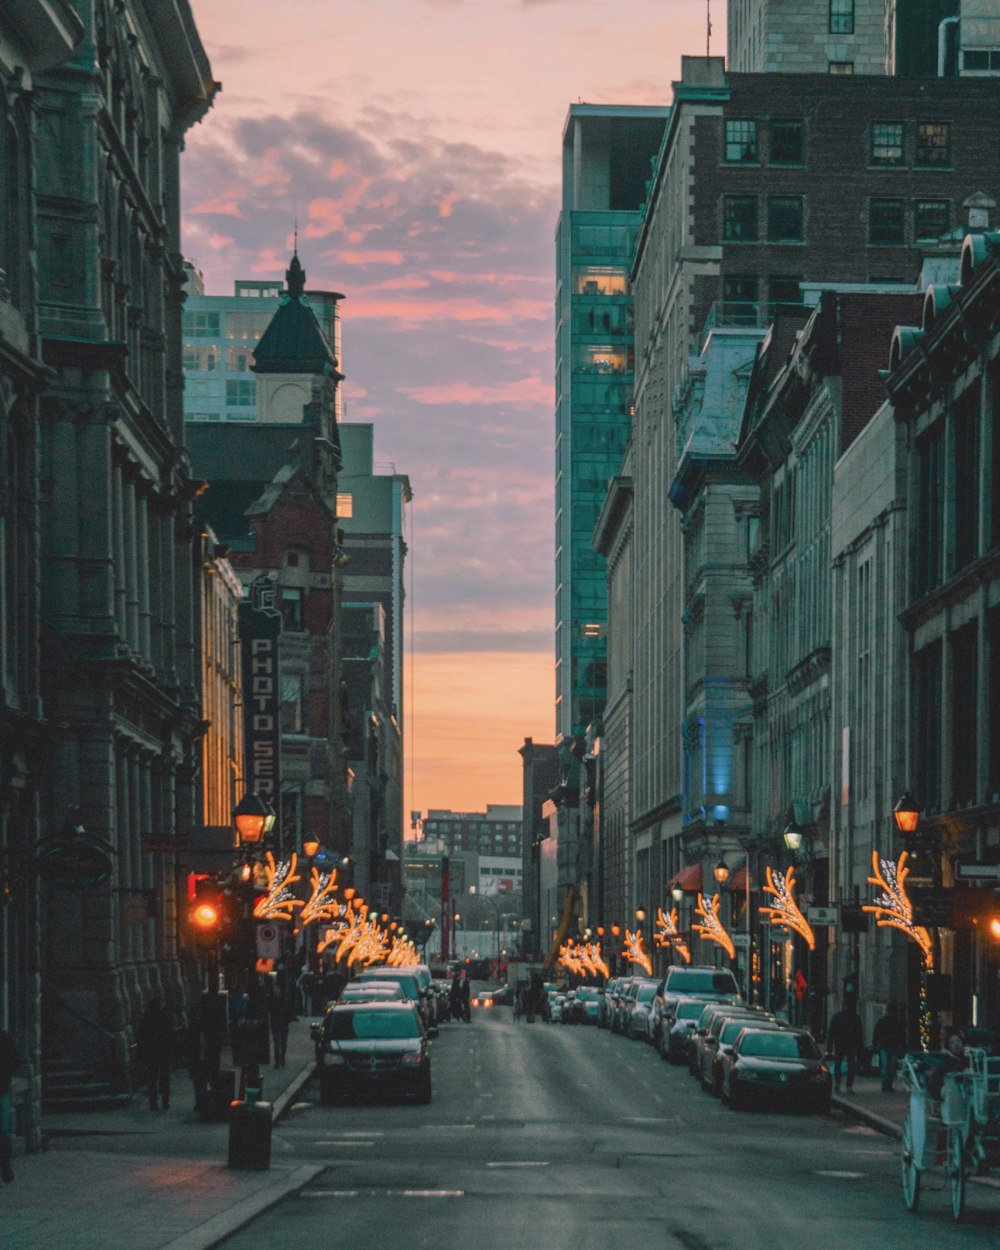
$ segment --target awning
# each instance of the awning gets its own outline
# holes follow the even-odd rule
[[[747,870],[745,862],[737,868],[732,877],[730,883],[730,889],[734,892],[745,892],[747,887]]]
[[[667,884],[668,891],[678,885],[684,892],[695,892],[703,889],[702,868],[700,864],[695,864],[681,869]]]

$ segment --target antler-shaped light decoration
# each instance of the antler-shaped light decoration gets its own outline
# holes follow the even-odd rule
[[[391,966],[404,966],[419,963],[418,954],[415,945],[409,938],[402,938],[395,936],[391,941],[385,962]]]
[[[647,975],[652,976],[652,962],[649,955],[645,951],[641,929],[637,930],[634,934],[626,928],[625,935],[625,944],[623,950],[623,954],[628,961],[638,964],[645,969]]]
[[[692,926],[703,939],[710,940],[722,947],[731,959],[735,959],[735,948],[731,937],[719,918],[720,895],[716,893],[711,899],[707,899],[699,892],[695,913],[703,917],[705,923],[694,923]]]
[[[770,925],[778,925],[799,933],[806,941],[810,950],[815,950],[815,933],[794,899],[795,882],[794,867],[790,865],[783,877],[775,874],[769,864],[766,868],[767,883],[763,888],[764,892],[771,894],[775,900],[774,906],[762,906],[758,909],[762,915],[768,915]]]
[[[862,910],[875,915],[877,925],[897,928],[918,944],[922,951],[927,970],[932,970],[934,961],[932,937],[927,929],[914,923],[912,903],[904,886],[910,871],[907,865],[908,853],[904,850],[900,855],[897,863],[880,857],[877,852],[872,852],[873,875],[868,878],[869,883],[882,889],[883,893],[875,897],[872,904],[862,906]]]
[[[657,931],[654,936],[654,941],[659,945],[677,950],[686,963],[691,963],[690,949],[681,936],[677,926],[678,913],[675,907],[668,913],[664,913],[662,908],[657,908]]]
[[[583,967],[579,955],[579,946],[570,941],[560,945],[558,960],[561,966],[565,967],[570,971],[582,975]]]
[[[586,969],[593,974],[603,976],[606,980],[610,975],[610,971],[606,962],[603,958],[601,943],[587,943],[583,947],[582,960]]]
[[[372,920],[366,922],[346,961],[349,967],[358,961],[367,966],[380,961],[388,951],[390,946],[387,934],[382,930],[377,921]]]
[[[258,900],[254,908],[254,917],[259,920],[291,920],[294,908],[303,907],[303,900],[297,899],[290,887],[301,879],[296,873],[297,857],[294,851],[289,859],[277,863],[272,853],[267,851],[264,869],[268,884],[267,893]]]
[[[361,937],[367,920],[367,906],[363,902],[358,908],[354,904],[353,899],[341,913],[345,920],[337,929],[329,930],[323,944],[316,947],[318,953],[332,945],[337,947],[335,957],[338,962],[354,947]]]
[[[334,897],[337,886],[337,873],[335,868],[323,874],[313,866],[310,877],[311,895],[305,902],[299,915],[299,921],[302,926],[319,921],[328,921],[339,915],[339,904]]]

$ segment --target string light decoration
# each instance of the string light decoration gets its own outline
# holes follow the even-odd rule
[[[311,895],[305,902],[299,915],[300,925],[331,920],[339,915],[340,904],[334,897],[337,887],[337,874],[336,869],[323,873],[313,866],[310,877]]]
[[[703,939],[712,941],[724,949],[730,959],[735,959],[735,949],[732,939],[719,918],[720,896],[717,892],[709,900],[699,891],[695,913],[703,918],[704,923],[693,923],[692,926]]]
[[[650,957],[645,951],[641,928],[634,933],[626,928],[625,933],[625,944],[622,954],[630,962],[638,964],[645,970],[648,976],[652,976],[652,962]]]
[[[610,970],[603,957],[601,942],[584,944],[582,959],[587,970],[594,975],[599,975],[606,979],[610,978]]]
[[[405,966],[419,963],[418,953],[415,944],[408,938],[401,938],[397,936],[392,939],[385,962],[391,966]]]
[[[277,920],[292,921],[294,909],[303,907],[303,900],[297,898],[290,887],[302,878],[296,873],[297,855],[293,852],[289,860],[276,861],[272,853],[268,850],[264,867],[267,883],[267,892],[259,898],[254,907],[254,917],[259,920]]]
[[[336,945],[335,958],[338,962],[353,948],[360,938],[367,920],[367,905],[360,899],[360,906],[354,906],[358,900],[352,899],[341,908],[339,914],[342,922],[338,927],[328,929],[322,942],[317,945],[317,953],[321,953],[330,947]]]
[[[914,924],[912,903],[906,889],[906,881],[910,872],[907,864],[908,852],[903,850],[896,863],[880,857],[877,852],[872,852],[873,875],[868,878],[869,883],[881,889],[883,893],[875,897],[872,903],[863,905],[862,910],[873,914],[879,927],[893,927],[904,933],[919,946],[923,953],[924,965],[928,971],[933,971],[934,961],[933,944],[931,936],[927,928]]]
[[[582,963],[577,952],[579,947],[570,941],[559,946],[558,963],[577,975],[582,975],[583,971]]]
[[[795,883],[795,871],[793,866],[789,867],[783,876],[774,872],[769,864],[766,868],[767,883],[763,887],[764,892],[772,895],[775,900],[774,905],[760,907],[758,912],[769,917],[769,924],[780,926],[798,933],[806,942],[810,951],[814,951],[816,943],[814,931],[794,899]]]
[[[687,964],[691,962],[691,953],[687,944],[681,936],[677,926],[678,914],[676,907],[668,913],[664,913],[663,909],[658,907],[656,924],[657,930],[653,938],[657,945],[676,950]]]

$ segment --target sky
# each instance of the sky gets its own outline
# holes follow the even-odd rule
[[[189,0],[221,94],[202,123],[188,133],[182,165],[183,251],[204,273],[207,294],[232,294],[234,279],[283,276],[298,224],[298,250],[310,287],[341,291],[345,420],[375,423],[377,467],[408,474],[414,496],[408,520],[407,629],[410,656],[405,693],[405,811],[483,811],[487,804],[520,804],[522,740],[554,740],[554,405],[554,233],[559,210],[562,131],[571,102],[667,105],[683,54],[705,54],[707,0],[258,0]],[[724,0],[713,0],[712,54],[725,52]]]

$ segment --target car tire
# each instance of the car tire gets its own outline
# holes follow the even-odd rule
[[[745,1096],[738,1091],[731,1090],[727,1102],[729,1109],[737,1112],[745,1110],[747,1105]]]
[[[832,1105],[832,1098],[829,1093],[817,1102],[814,1108],[815,1113],[822,1116],[827,1116],[831,1113]]]

